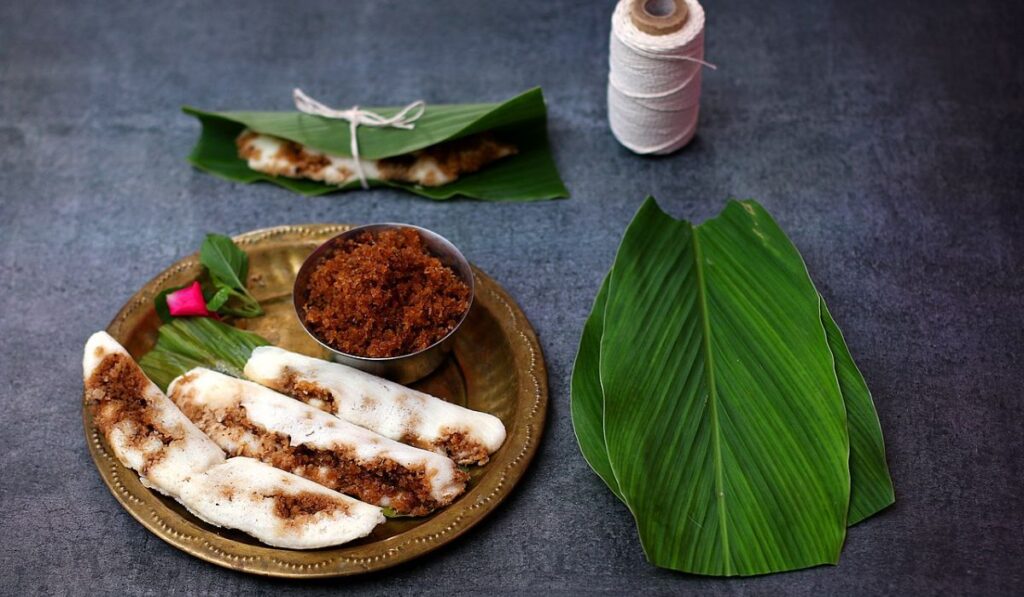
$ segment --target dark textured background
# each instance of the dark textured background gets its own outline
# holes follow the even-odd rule
[[[301,591],[381,593],[537,592],[866,593],[1010,593],[1022,589],[1024,410],[1021,399],[1024,292],[1024,125],[1023,12],[1019,3],[885,0],[815,1],[708,0],[707,57],[721,68],[706,75],[698,140],[682,152],[663,159],[641,159],[618,146],[607,128],[604,95],[611,2],[499,1],[240,3],[0,1],[0,401],[0,591],[9,593],[166,592],[268,593]],[[313,584],[264,580],[223,570],[171,549],[128,516],[104,487],[87,454],[80,423],[80,350],[88,334],[103,327],[132,292],[175,259],[196,250],[205,231],[239,232],[288,222],[413,222],[443,233],[517,298],[539,333],[550,368],[551,404],[544,442],[531,470],[509,500],[481,525],[441,552],[382,574]],[[754,579],[702,580],[646,565],[629,515],[587,467],[576,448],[568,411],[569,374],[581,325],[625,224],[648,192],[676,216],[703,219],[719,211],[728,196],[759,198],[802,250],[875,394],[899,501],[893,508],[850,531],[840,565]],[[179,107],[286,109],[295,84],[330,103],[394,104],[422,97],[430,102],[496,101],[541,84],[550,105],[552,142],[572,199],[530,204],[436,203],[383,189],[308,200],[268,185],[240,186],[194,171],[183,161],[199,130]]]

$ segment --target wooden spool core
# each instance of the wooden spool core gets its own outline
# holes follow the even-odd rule
[[[680,30],[685,24],[688,17],[688,8],[685,0],[633,0],[631,5],[630,16],[632,22],[639,30],[650,35],[665,35]]]

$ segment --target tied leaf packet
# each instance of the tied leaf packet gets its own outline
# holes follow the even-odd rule
[[[881,430],[870,393],[837,327],[809,276],[803,258],[764,208],[754,201],[730,202],[719,216],[698,226],[671,218],[649,197],[627,228],[612,267],[600,289],[582,335],[571,383],[571,414],[580,449],[588,463],[634,516],[645,555],[653,565],[689,573],[722,576],[766,574],[837,562],[848,527],[894,503]]]
[[[404,155],[444,142],[489,132],[516,146],[517,154],[501,159],[445,185],[432,187],[400,182],[369,179],[369,185],[399,188],[434,200],[444,200],[458,196],[494,201],[530,201],[567,197],[568,193],[555,166],[548,141],[546,108],[541,90],[534,88],[502,103],[480,104],[428,105],[412,130],[360,126],[357,133],[360,157],[370,161]],[[306,196],[316,196],[334,192],[361,188],[358,179],[339,186],[311,180],[274,176],[250,169],[246,160],[239,157],[235,140],[244,129],[288,140],[327,154],[351,157],[350,122],[297,112],[212,112],[184,106],[183,111],[199,120],[202,126],[201,136],[188,159],[197,168],[229,180],[242,183],[269,182]],[[401,108],[364,108],[386,117],[394,115]]]

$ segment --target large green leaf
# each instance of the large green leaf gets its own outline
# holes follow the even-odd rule
[[[525,201],[565,197],[568,193],[560,178],[549,148],[546,126],[546,109],[541,91],[538,87],[500,104],[428,105],[423,116],[411,131],[383,128],[359,127],[358,136],[361,156],[371,160],[408,153],[437,143],[486,131],[494,131],[504,140],[516,144],[519,150],[517,155],[500,160],[476,173],[463,176],[453,183],[438,187],[425,187],[402,183],[370,181],[370,185],[400,188],[433,199],[447,199],[458,195],[489,200]],[[201,137],[188,159],[196,167],[229,180],[245,183],[267,181],[304,195],[313,196],[360,187],[358,180],[341,187],[313,181],[271,176],[251,170],[237,154],[235,139],[244,128],[282,137],[331,154],[350,155],[350,135],[348,122],[295,112],[208,112],[186,106],[185,112],[198,118],[202,125]],[[395,113],[399,108],[368,108],[385,116]]]
[[[766,529],[764,523],[774,516],[791,516],[784,509],[794,507],[792,500],[779,500],[768,491],[776,484],[766,484],[769,477],[748,466],[740,466],[739,474],[746,477],[758,472],[756,483],[749,480],[744,488],[769,496],[771,505],[761,511],[759,534],[743,537],[740,545],[753,544],[755,550],[774,550],[772,557],[763,557],[750,568],[729,559],[736,556],[737,526],[732,524],[732,532],[722,532],[721,522],[736,519],[735,510],[746,508],[750,496],[725,491],[717,510],[705,503],[713,498],[717,485],[728,486],[731,479],[724,467],[720,481],[716,465],[742,464],[736,457],[740,450],[730,450],[736,437],[723,434],[728,429],[736,430],[735,420],[759,423],[744,404],[753,392],[722,393],[722,389],[740,385],[716,383],[716,406],[741,406],[743,410],[721,408],[730,417],[714,423],[720,434],[712,435],[711,384],[692,381],[695,374],[713,380],[715,371],[727,371],[731,368],[753,368],[760,378],[766,378],[765,368],[775,368],[772,351],[791,336],[778,334],[779,309],[788,311],[788,305],[801,304],[802,323],[810,333],[818,350],[817,364],[830,361],[847,415],[846,423],[850,445],[848,461],[850,490],[846,524],[853,525],[892,503],[894,499],[891,480],[887,468],[881,430],[868,388],[824,302],[809,283],[799,255],[767,213],[755,202],[731,203],[721,218],[695,228],[686,223],[672,220],[649,201],[641,210],[628,231],[612,272],[603,282],[583,331],[572,379],[571,409],[574,428],[585,459],[616,495],[630,506],[637,520],[648,556],[656,564],[687,571],[716,574],[751,574],[811,565],[797,561],[784,561],[787,552],[759,543]],[[706,418],[702,437],[699,423],[694,431],[682,431],[664,420],[642,421],[632,429],[634,445],[622,467],[632,474],[640,470],[639,484],[649,480],[655,487],[653,496],[640,492],[654,507],[637,508],[623,493],[610,460],[605,435],[605,395],[602,385],[601,358],[620,360],[639,359],[625,370],[636,370],[634,383],[627,372],[623,386],[628,393],[622,405],[630,412],[652,406],[642,387],[642,378],[663,375],[662,383],[682,385],[682,390],[671,390],[657,397],[654,407],[668,414],[665,418],[694,416]],[[749,333],[733,339],[734,332],[727,327],[710,334],[713,321],[722,321],[722,317],[706,320],[707,327],[683,324],[680,329],[665,324],[673,320],[657,312],[659,306],[674,314],[679,309],[691,312],[700,308],[697,318],[731,308],[757,315],[755,325],[741,327]],[[621,326],[631,335],[625,344],[612,349],[609,342],[602,347],[606,317],[633,316],[635,327]],[[625,295],[642,294],[636,313],[623,309],[609,313],[609,282],[613,277],[620,283],[629,282],[618,291]],[[693,464],[706,466],[704,472],[683,477],[673,488],[672,469],[686,462],[674,448],[681,442],[686,451],[700,455]],[[717,512],[718,537],[701,536],[694,526],[702,530],[709,521],[696,518],[691,512],[695,507],[706,517]],[[671,278],[693,276],[703,292],[704,304],[699,292],[694,296],[690,285],[683,283],[672,293],[663,277]],[[792,277],[805,296],[800,301],[784,300],[777,286],[785,286]],[[750,331],[750,327],[775,331],[769,342]],[[731,341],[747,341],[741,348],[724,346],[720,330]],[[719,441],[720,457],[715,454],[713,438],[726,439],[723,452]],[[774,473],[782,472],[775,457],[770,462],[759,463],[773,468]],[[756,440],[741,434],[741,447],[750,447]],[[759,448],[747,457],[762,458],[767,454]],[[766,263],[782,269],[784,276],[776,276]],[[725,284],[726,291],[707,288],[714,283]],[[696,342],[697,335],[713,338],[711,343]],[[688,535],[690,543],[682,549],[677,549],[676,542],[685,542]],[[811,318],[814,301],[818,304],[817,319]],[[693,361],[709,358],[700,362],[702,370],[695,370]],[[629,274],[615,276],[618,267],[624,268]],[[662,531],[651,538],[650,526]],[[824,547],[820,553],[826,558],[832,552]],[[823,350],[820,334],[825,337],[828,348]],[[706,396],[707,404],[691,404]],[[777,421],[770,429],[777,430],[784,421]],[[717,474],[709,481],[708,467]],[[653,305],[641,304],[645,295]],[[694,489],[699,493],[696,499],[689,494]],[[784,510],[774,510],[775,504],[782,504]],[[789,358],[790,367],[801,366]],[[722,547],[730,538],[732,548]],[[686,506],[679,507],[684,499],[690,499]],[[664,513],[672,511],[678,521]],[[720,364],[709,369],[709,361]],[[688,555],[685,550],[694,550],[695,556]],[[745,257],[760,252],[753,260]],[[743,318],[726,318],[735,323]],[[650,350],[633,350],[636,345]],[[748,555],[737,562],[752,560]],[[800,534],[793,532],[794,538],[800,541]],[[675,532],[680,537],[665,538]],[[745,528],[754,530],[748,520]],[[686,381],[691,381],[691,389],[687,390]],[[815,333],[815,322],[821,327]],[[643,465],[634,470],[637,461]],[[814,395],[813,385],[807,389]],[[787,530],[777,526],[774,531]],[[656,263],[641,263],[652,259]],[[830,378],[828,386],[834,391]],[[681,373],[673,373],[673,366]]]
[[[846,345],[842,335],[822,300],[822,320],[834,361],[839,383],[847,413],[847,421],[850,438],[850,459],[851,493],[847,524],[851,526],[871,516],[894,502],[893,488],[886,461],[882,432],[869,390]],[[608,282],[606,277],[595,299],[591,313],[584,326],[572,374],[571,389],[571,415],[575,433],[584,458],[615,495],[622,499],[608,459],[603,420],[604,397],[600,382],[599,357]]]
[[[850,488],[846,413],[820,316],[819,299],[798,253],[767,213],[754,203],[730,203],[721,215],[697,228],[668,216],[648,199],[627,230],[611,272],[600,352],[600,376],[604,393],[604,429],[609,461],[622,496],[636,518],[641,542],[650,561],[659,566],[698,574],[753,575],[837,562],[844,538]]]

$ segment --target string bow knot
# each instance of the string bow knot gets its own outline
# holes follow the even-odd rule
[[[411,130],[415,128],[415,122],[424,114],[426,106],[424,101],[418,100],[409,104],[391,117],[385,117],[377,113],[354,106],[348,109],[340,110],[331,108],[306,95],[301,89],[296,88],[293,92],[293,98],[297,109],[303,113],[348,121],[350,125],[350,134],[351,152],[355,165],[355,170],[363,189],[369,188],[360,160],[357,130],[360,125],[378,128],[396,128],[406,130]]]

